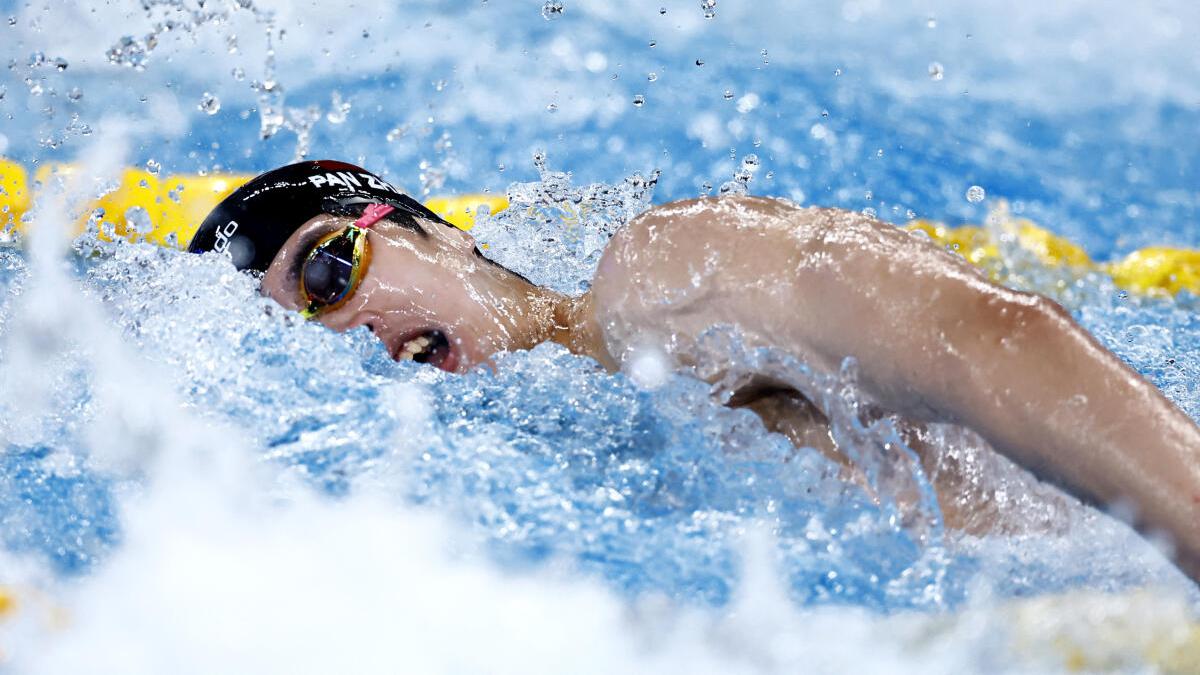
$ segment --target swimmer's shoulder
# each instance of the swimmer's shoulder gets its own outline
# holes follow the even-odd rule
[[[840,211],[815,207],[804,207],[784,199],[743,195],[728,195],[717,197],[705,197],[672,202],[652,207],[634,218],[617,232],[606,248],[594,279],[594,287],[601,291],[608,286],[622,288],[650,279],[660,283],[672,282],[686,283],[695,270],[718,264],[735,264],[735,258],[746,257],[758,259],[764,249],[780,249],[784,240],[794,243],[818,239],[820,234]]]
[[[745,195],[729,195],[717,197],[703,197],[677,201],[655,206],[640,214],[619,230],[609,247],[615,258],[664,247],[675,248],[699,245],[716,240],[729,241],[739,233],[768,236],[773,232],[784,234],[793,240],[819,238],[832,228],[858,228],[872,225],[873,220],[865,215],[833,208],[800,205],[787,199]]]

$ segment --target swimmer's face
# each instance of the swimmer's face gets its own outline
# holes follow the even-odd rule
[[[528,299],[519,288],[525,281],[484,260],[475,251],[473,238],[462,230],[422,220],[410,225],[384,219],[372,226],[366,234],[371,256],[357,288],[341,303],[316,315],[314,319],[339,332],[365,325],[384,342],[393,359],[425,361],[450,372],[466,370],[499,351],[529,347],[533,337],[527,334]],[[310,251],[324,236],[352,225],[353,218],[321,215],[310,220],[293,233],[268,268],[262,285],[263,293],[291,310],[302,310],[307,304],[300,287],[300,274]]]

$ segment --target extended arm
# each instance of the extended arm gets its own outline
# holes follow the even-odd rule
[[[815,367],[834,370],[847,355],[860,361],[863,388],[886,408],[925,420],[957,422],[969,426],[1018,463],[1094,502],[1130,501],[1136,508],[1140,527],[1166,531],[1174,537],[1181,566],[1194,575],[1200,570],[1200,429],[1154,387],[1101,346],[1052,300],[993,285],[962,259],[927,241],[859,214],[792,207],[771,200],[745,199],[680,204],[647,217],[630,235],[625,255],[656,254],[671,263],[640,281],[643,295],[649,283],[693,292],[676,292],[669,302],[643,303],[642,320],[663,335],[695,335],[714,322],[740,325],[751,341],[788,348]],[[675,339],[675,351],[686,360],[687,341]]]

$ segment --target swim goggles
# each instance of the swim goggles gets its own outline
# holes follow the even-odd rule
[[[307,320],[341,306],[357,289],[370,262],[370,251],[367,241],[367,230],[396,210],[394,205],[371,203],[366,206],[361,215],[353,224],[325,236],[319,240],[308,253],[300,269],[299,280],[301,295],[307,305],[300,312]]]

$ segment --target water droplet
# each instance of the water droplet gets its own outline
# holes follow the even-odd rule
[[[882,158],[884,155],[884,151],[882,148],[878,148],[876,152],[876,157]]]
[[[695,61],[695,65],[699,67],[701,67],[705,65],[705,63],[703,59],[697,58]]]
[[[136,40],[130,36],[123,36],[106,53],[108,60],[114,64],[130,67],[136,70],[145,70],[148,53],[155,45]]]
[[[68,68],[69,64],[64,58],[59,57],[54,60],[54,66],[58,72],[63,72]]]
[[[68,93],[69,100],[74,101],[78,101],[83,98],[83,94],[82,90],[78,87],[73,87]]]
[[[645,96],[641,94],[638,94],[633,97],[633,105],[636,107],[642,107],[645,102]]]
[[[368,39],[370,38],[370,34],[368,30],[364,29],[361,34],[363,39]]]
[[[13,27],[17,26],[17,17],[15,16],[9,16],[7,20],[8,26]]]
[[[543,18],[548,21],[556,19],[562,16],[564,9],[562,3],[555,0],[548,0],[543,6],[541,12]]]
[[[40,51],[35,51],[29,56],[28,63],[29,67],[39,67],[45,64],[46,60],[45,54]]]
[[[209,92],[204,92],[198,105],[198,109],[209,115],[215,115],[221,109],[221,103],[218,97]]]
[[[939,62],[930,62],[928,69],[929,78],[935,81],[941,81],[944,77],[944,66]]]
[[[752,172],[759,170],[760,165],[760,160],[756,154],[748,154],[742,159],[742,167]]]
[[[752,92],[738,98],[737,107],[738,112],[744,114],[756,109],[761,101],[758,95]]]
[[[835,77],[839,77],[841,76],[843,72],[841,68],[835,68],[834,73],[833,73]]]
[[[386,137],[387,142],[391,143],[404,136],[408,132],[408,127],[407,123],[402,125],[398,125],[387,132]]]
[[[823,118],[827,118],[831,115],[830,114],[828,110],[823,109],[821,112],[821,117]]]
[[[137,234],[144,235],[149,233],[154,230],[154,225],[150,216],[146,209],[140,206],[133,206],[126,210],[124,215],[127,227],[127,229]]]
[[[986,196],[986,193],[984,188],[978,185],[972,185],[967,190],[965,194],[967,201],[971,203],[978,203],[984,200]]]
[[[660,15],[664,15],[667,13],[667,9],[664,7],[660,7],[659,13]]]
[[[239,67],[234,67],[231,72],[232,77],[237,81],[243,81],[245,77],[245,73],[243,68]]]
[[[502,173],[505,171],[506,167],[504,163],[499,163],[497,168],[500,173]]]
[[[932,29],[937,27],[937,19],[931,15],[927,20],[926,24],[928,28]]]
[[[713,186],[710,182],[706,181],[700,185],[701,193],[702,195],[706,195],[712,193]]]
[[[647,80],[650,82],[654,82],[658,79],[658,75],[654,72],[650,72],[647,76]]]
[[[649,48],[655,48],[657,45],[657,41],[655,40],[651,40],[648,44]]]
[[[331,99],[330,108],[326,116],[327,121],[332,124],[337,125],[341,124],[345,122],[352,107],[350,101],[344,101],[339,91],[334,91],[331,95]]]
[[[877,216],[877,212],[875,208],[871,207],[867,207],[862,210],[863,214],[871,218],[875,218]]]
[[[768,53],[769,52],[765,49],[760,50],[760,55],[764,64],[769,63]]]
[[[712,19],[715,17],[717,0],[700,0],[700,6],[703,11],[705,19]]]
[[[732,100],[734,96],[734,93],[730,90],[726,89],[723,94],[723,98],[726,100]]]
[[[147,171],[151,174],[156,176],[160,174],[161,168],[161,164],[152,158],[147,160],[146,165]]]
[[[551,113],[555,113],[558,109],[558,105],[552,102],[546,106],[546,110]]]

